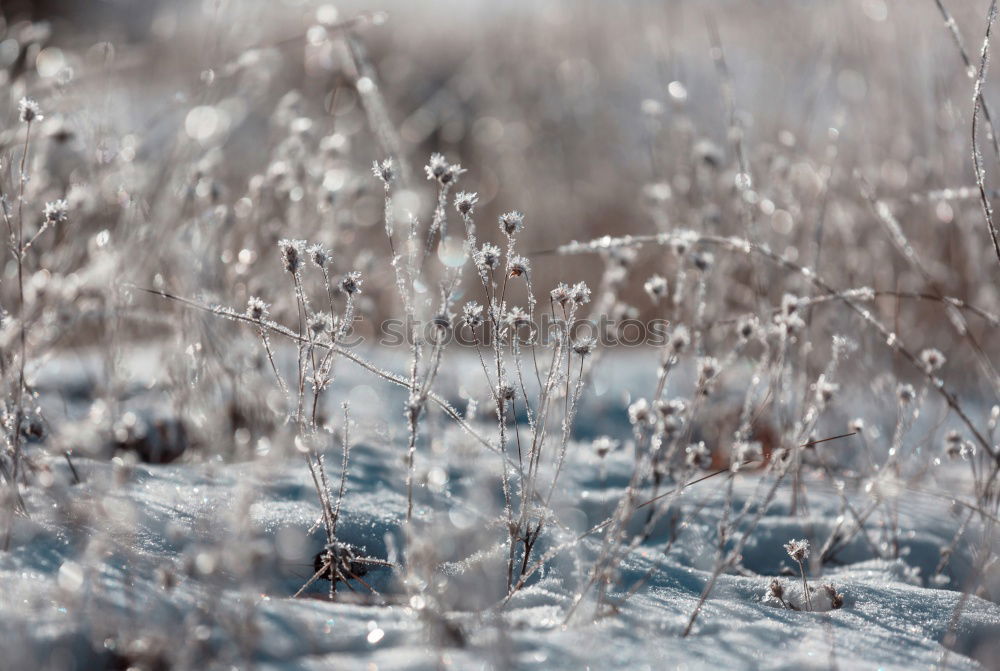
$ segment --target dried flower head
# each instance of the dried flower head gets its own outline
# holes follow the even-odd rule
[[[483,324],[483,306],[476,302],[467,302],[462,309],[462,322],[466,325],[472,328],[476,328]]]
[[[610,452],[616,451],[620,446],[620,442],[607,436],[602,436],[595,439],[592,443],[592,448],[597,456],[602,459],[607,456]]]
[[[784,589],[782,584],[777,578],[773,578],[770,584],[768,589],[770,596],[780,601],[783,601],[784,593]]]
[[[46,223],[52,225],[64,223],[68,218],[68,202],[64,199],[61,199],[49,202],[44,206],[43,214]]]
[[[357,271],[353,271],[344,275],[339,284],[341,291],[348,295],[353,295],[360,292],[360,288],[362,283],[361,273]]]
[[[509,238],[522,230],[524,225],[524,214],[518,211],[511,211],[504,214],[499,217],[499,227]]]
[[[909,384],[900,384],[897,388],[897,398],[901,404],[908,404],[914,401],[916,397],[916,393],[914,387]]]
[[[760,329],[760,324],[758,318],[754,315],[747,315],[738,320],[736,327],[736,334],[741,343],[745,343],[759,335]]]
[[[387,189],[395,179],[396,173],[393,159],[390,157],[381,162],[377,161],[373,161],[372,172],[376,178],[380,179]]]
[[[314,340],[325,334],[332,332],[333,321],[330,315],[326,313],[316,313],[311,318],[308,325],[309,330]]]
[[[501,257],[501,253],[499,247],[488,242],[483,244],[481,248],[474,253],[474,261],[477,267],[481,271],[492,270],[496,269],[499,264]]]
[[[478,201],[478,194],[474,192],[467,192],[463,191],[456,194],[454,202],[457,211],[463,216],[467,216],[471,214]]]
[[[248,301],[247,305],[246,314],[249,318],[259,322],[267,318],[270,306],[260,298],[255,296],[251,296]]]
[[[18,103],[18,110],[20,122],[29,123],[36,121],[41,121],[45,118],[41,113],[39,104],[34,100],[23,96]]]
[[[441,153],[434,153],[425,167],[425,173],[430,180],[435,180],[442,185],[447,185],[455,183],[460,175],[465,172],[459,164],[450,164]]]
[[[508,266],[509,266],[509,275],[512,277],[523,276],[521,275],[528,276],[530,265],[527,259],[521,255],[517,255],[510,259]]]
[[[698,366],[699,380],[701,385],[705,384],[716,377],[721,369],[719,361],[715,357],[707,356],[698,359]]]
[[[294,240],[285,238],[279,241],[278,245],[281,254],[283,266],[288,273],[297,274],[301,267],[307,243],[303,240]]]
[[[628,412],[630,423],[633,425],[645,424],[650,423],[652,416],[650,412],[650,403],[644,398],[640,398],[629,406]]]
[[[553,303],[564,306],[568,304],[571,299],[570,296],[570,287],[561,281],[555,288],[550,291],[550,298]]]
[[[711,452],[703,441],[688,445],[685,451],[685,460],[688,466],[704,470],[710,468],[712,464],[712,457]]]
[[[839,609],[843,607],[844,603],[844,598],[843,594],[837,592],[833,584],[828,583],[821,585],[821,588],[828,598],[830,602],[831,609]]]
[[[929,373],[935,372],[941,368],[947,360],[939,350],[932,348],[923,350],[920,354],[920,358],[925,370]]]
[[[329,251],[319,244],[314,244],[307,249],[309,257],[318,268],[323,269],[331,262],[332,256]]]
[[[797,540],[793,539],[784,545],[784,548],[791,558],[799,564],[808,558],[810,549],[808,539]]]
[[[692,256],[692,262],[696,269],[702,272],[706,272],[710,269],[714,262],[714,256],[708,252],[698,252]]]
[[[582,305],[591,301],[591,291],[585,283],[581,281],[572,286],[569,291],[570,298],[576,305]]]
[[[835,394],[839,389],[839,385],[828,380],[825,374],[821,374],[815,384],[815,398],[817,403],[822,406],[830,402]]]
[[[666,296],[668,292],[668,285],[667,280],[658,274],[654,274],[644,283],[644,289],[654,303],[659,303],[660,299]]]
[[[581,356],[586,356],[592,353],[596,346],[596,340],[592,337],[585,337],[574,341],[572,347],[574,352]]]
[[[672,332],[669,345],[671,352],[675,355],[680,355],[690,344],[691,339],[689,330],[684,325],[679,325]]]

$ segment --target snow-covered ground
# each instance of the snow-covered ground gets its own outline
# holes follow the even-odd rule
[[[812,613],[785,609],[765,595],[777,575],[791,602],[802,600],[797,569],[781,546],[794,537],[822,545],[841,515],[841,499],[825,479],[809,477],[805,512],[789,515],[790,490],[783,485],[743,551],[742,568],[720,577],[690,636],[681,635],[715,564],[717,528],[726,500],[722,477],[688,486],[646,540],[623,559],[611,598],[619,612],[596,619],[592,592],[574,609],[573,599],[587,582],[603,538],[598,532],[557,554],[501,609],[506,533],[489,510],[500,511],[499,458],[471,444],[462,431],[444,418],[431,419],[432,437],[418,451],[418,489],[410,552],[416,569],[373,568],[364,578],[378,596],[356,581],[328,601],[329,582],[319,581],[297,599],[292,596],[313,574],[313,559],[324,545],[320,505],[302,454],[276,448],[251,462],[198,461],[163,466],[74,457],[75,475],[62,457],[35,455],[41,486],[24,491],[31,519],[16,518],[8,552],[0,555],[0,654],[7,669],[168,668],[313,669],[484,668],[706,668],[935,668],[999,668],[1000,606],[975,596],[968,597],[952,625],[962,585],[973,564],[972,541],[960,543],[942,579],[929,579],[964,515],[947,497],[906,490],[899,495],[900,558],[880,559],[859,534],[825,566],[810,564],[810,585],[832,584],[843,597],[843,608]],[[384,426],[384,414],[356,402],[349,473],[338,536],[372,556],[398,563],[407,531],[403,435]],[[547,549],[590,528],[612,514],[632,471],[632,455],[626,446],[600,459],[587,441],[573,443],[554,505],[559,521],[544,542]],[[735,478],[736,508],[771,481],[751,471]],[[960,491],[961,464],[934,474],[935,491]],[[335,477],[341,448],[331,439],[326,465]],[[591,418],[583,423],[614,428],[622,418]],[[941,645],[953,627],[952,651]],[[878,524],[871,524],[874,545],[880,543]],[[847,492],[861,506],[864,492]],[[633,526],[640,529],[646,515],[639,513]]]

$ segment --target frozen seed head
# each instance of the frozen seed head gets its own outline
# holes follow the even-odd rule
[[[516,392],[514,386],[505,382],[498,385],[497,391],[498,397],[504,401],[510,401],[515,398]]]
[[[457,211],[463,216],[467,216],[471,214],[478,201],[478,194],[474,192],[463,192],[458,193],[455,198],[454,203]]]
[[[501,254],[499,247],[488,242],[483,244],[481,248],[474,253],[474,260],[478,269],[482,271],[493,270],[497,268],[500,262]]]
[[[530,265],[527,259],[524,256],[518,255],[509,260],[509,274],[511,277],[528,276]]]
[[[780,601],[783,601],[784,593],[784,589],[780,581],[775,577],[771,582],[768,589],[770,596]]]
[[[821,405],[825,405],[831,401],[836,393],[839,389],[839,385],[828,380],[825,374],[821,374],[817,380],[815,387],[815,394],[816,402]]]
[[[862,434],[864,432],[865,424],[863,419],[859,418],[855,418],[848,423],[849,432],[850,431],[858,434]]]
[[[675,355],[680,355],[690,344],[691,339],[689,330],[684,325],[678,325],[673,331],[671,335],[669,344],[671,352]]]
[[[555,288],[550,291],[550,297],[553,303],[565,306],[570,300],[570,288],[567,284],[560,282]]]
[[[247,305],[246,314],[249,318],[259,322],[267,318],[270,306],[260,298],[255,296],[251,296],[248,301]]]
[[[708,357],[703,357],[698,360],[698,367],[699,377],[702,383],[703,384],[715,378],[720,371],[720,363],[715,357],[707,356]]]
[[[68,205],[66,199],[58,199],[60,200],[50,201],[44,207],[43,214],[46,223],[50,225],[60,224],[66,222],[68,218]]]
[[[909,384],[900,384],[897,388],[897,395],[898,401],[902,404],[908,404],[914,401],[916,397],[916,393],[913,386]]]
[[[784,548],[791,558],[799,564],[808,558],[810,549],[808,539],[797,540],[793,539],[784,545]]]
[[[467,302],[462,309],[462,322],[466,325],[472,328],[476,328],[483,324],[483,306],[477,302]]]
[[[319,244],[314,244],[307,249],[310,260],[319,268],[324,269],[331,262],[332,257],[329,251]]]
[[[283,266],[287,272],[294,274],[298,273],[301,268],[306,247],[306,242],[303,240],[294,240],[285,238],[278,242],[279,248],[281,254]]]
[[[685,231],[671,238],[669,245],[671,250],[676,256],[681,257],[685,256],[690,251],[695,241],[696,235],[689,231]]]
[[[325,334],[332,332],[332,319],[330,315],[325,313],[316,313],[310,320],[308,326],[311,334],[315,340]]]
[[[689,445],[685,450],[685,461],[689,466],[700,469],[707,469],[711,467],[712,461],[712,455],[703,440]]]
[[[577,305],[582,305],[590,302],[591,298],[591,289],[582,281],[575,284],[571,287],[569,292],[571,300]]]
[[[359,293],[362,282],[361,273],[357,271],[353,271],[344,275],[339,284],[341,291],[350,296]]]
[[[644,289],[654,303],[659,303],[660,299],[666,296],[668,292],[668,287],[667,280],[658,274],[654,274],[644,283]]]
[[[684,399],[676,398],[668,401],[660,400],[656,402],[656,408],[659,414],[664,417],[673,417],[682,415],[685,412],[687,405]]]
[[[610,453],[617,450],[620,446],[620,442],[607,436],[600,436],[592,442],[592,448],[597,456],[602,459],[606,457]]]
[[[459,164],[450,164],[441,153],[434,153],[425,167],[425,173],[428,179],[437,181],[440,185],[449,185],[455,183],[460,175],[465,172]]]
[[[692,262],[696,269],[702,272],[706,272],[710,269],[714,262],[714,256],[708,252],[697,252],[692,257]]]
[[[829,600],[832,609],[839,609],[843,607],[844,603],[844,599],[843,594],[837,592],[833,585],[828,583],[821,586],[821,588]]]
[[[781,302],[781,314],[785,316],[790,316],[795,314],[798,312],[800,304],[800,300],[797,296],[787,293],[783,295]]]
[[[940,369],[944,364],[946,360],[943,354],[939,350],[932,348],[923,350],[920,354],[920,360],[926,372],[931,373]]]
[[[502,214],[499,218],[499,226],[502,232],[510,238],[522,230],[524,225],[524,214],[518,211],[512,211]]]
[[[576,340],[573,344],[573,351],[578,355],[582,357],[591,354],[596,347],[596,340],[592,337],[586,337]]]
[[[650,404],[645,398],[641,398],[630,405],[628,409],[629,420],[632,425],[646,424],[650,423],[652,416],[650,410]]]
[[[382,181],[385,187],[389,187],[395,179],[396,174],[394,162],[392,158],[388,158],[380,162],[378,161],[373,161],[372,170],[373,175]]]
[[[45,118],[41,113],[40,107],[36,101],[23,96],[18,103],[19,120],[24,123],[29,123],[37,121],[41,121]]]

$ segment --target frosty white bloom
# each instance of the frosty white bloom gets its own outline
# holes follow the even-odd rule
[[[834,395],[839,389],[839,385],[828,380],[825,374],[821,374],[817,380],[815,387],[815,394],[816,402],[821,406],[826,404],[832,399]]]
[[[455,198],[454,203],[457,211],[464,216],[470,215],[478,201],[478,194],[474,192],[463,192],[458,193]]]
[[[654,303],[658,303],[660,299],[666,296],[668,292],[668,287],[667,280],[658,274],[654,274],[644,283],[644,289]]]
[[[247,316],[256,321],[261,321],[268,316],[270,306],[260,298],[255,296],[251,296],[248,301],[246,312]]]
[[[331,253],[319,244],[314,244],[308,248],[308,254],[313,263],[318,267],[322,269],[326,267],[332,259]]]
[[[708,356],[698,359],[698,370],[700,383],[704,384],[716,377],[720,370],[720,363],[715,357]]]
[[[607,456],[610,452],[616,451],[620,447],[620,442],[607,436],[601,436],[594,440],[592,444],[592,448],[597,456],[602,459]]]
[[[372,172],[376,178],[380,179],[387,188],[395,180],[395,166],[392,158],[390,157],[381,162],[377,161],[373,161]]]
[[[529,272],[530,265],[527,259],[520,255],[518,255],[509,260],[509,274],[511,277],[515,277],[528,274]]]
[[[672,332],[670,340],[670,348],[673,354],[678,355],[682,353],[690,344],[690,332],[685,326],[679,325]]]
[[[332,319],[330,315],[325,313],[316,313],[310,320],[308,326],[311,333],[315,340],[324,334],[332,332]]]
[[[566,305],[570,300],[570,287],[561,281],[555,288],[550,291],[550,297],[553,303],[561,305]]]
[[[710,269],[714,262],[714,256],[708,252],[701,252],[693,255],[692,261],[697,270],[704,272]]]
[[[910,404],[916,397],[916,393],[913,386],[909,384],[900,384],[897,388],[897,398],[901,404]]]
[[[357,271],[353,271],[344,275],[339,284],[340,289],[346,294],[352,295],[360,292],[360,287],[362,283],[361,273]]]
[[[791,558],[798,563],[803,562],[809,555],[810,549],[808,539],[797,540],[793,539],[784,545],[784,548]]]
[[[628,412],[630,423],[634,425],[648,423],[651,417],[649,403],[644,397],[636,401],[629,406]]]
[[[573,344],[573,351],[580,356],[586,356],[592,353],[596,346],[596,340],[592,337],[586,337],[576,340]]]
[[[499,217],[499,227],[509,238],[522,230],[524,225],[524,214],[518,211],[511,211],[504,214]]]
[[[51,225],[63,223],[68,219],[68,205],[67,201],[63,199],[48,202],[44,207],[43,214],[46,223]]]
[[[737,322],[736,329],[737,336],[741,342],[745,343],[759,334],[760,326],[758,318],[754,315],[748,315],[743,317]]]
[[[462,315],[462,322],[474,329],[483,323],[483,306],[476,302],[467,302],[463,308]]]
[[[480,249],[474,253],[474,261],[477,267],[480,271],[493,270],[499,265],[500,257],[500,248],[490,243],[484,243]]]
[[[920,354],[920,359],[926,372],[930,373],[939,370],[944,364],[946,360],[943,354],[939,350],[932,348],[923,350]]]
[[[577,283],[570,288],[569,295],[572,301],[578,305],[582,305],[591,301],[591,291],[583,281]]]
[[[704,441],[700,441],[690,445],[685,449],[685,460],[688,465],[692,467],[704,470],[710,468],[712,463],[712,456]]]
[[[306,247],[306,241],[302,240],[294,240],[285,238],[279,241],[278,246],[281,254],[283,265],[286,271],[293,274],[297,273],[301,267]]]
[[[437,181],[442,185],[453,184],[461,174],[465,172],[459,164],[450,164],[441,153],[434,153],[425,167],[425,173],[428,179]]]
[[[40,107],[36,101],[23,96],[18,103],[19,118],[21,122],[28,123],[35,121],[41,121],[45,118],[41,113]]]

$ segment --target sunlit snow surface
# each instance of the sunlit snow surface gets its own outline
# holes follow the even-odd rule
[[[78,457],[73,462],[83,482],[76,485],[65,459],[37,456],[47,486],[25,490],[31,519],[16,519],[8,553],[0,553],[0,651],[5,669],[117,668],[121,661],[168,659],[179,668],[329,669],[482,668],[608,669],[613,668],[863,668],[902,669],[931,668],[942,661],[944,639],[972,562],[969,543],[961,544],[950,562],[948,586],[926,584],[962,518],[948,500],[907,491],[900,498],[901,559],[878,559],[858,537],[811,583],[832,582],[845,598],[843,609],[809,614],[776,608],[764,599],[771,578],[779,575],[790,594],[800,585],[782,545],[791,538],[825,539],[840,512],[840,499],[824,479],[807,480],[807,513],[789,516],[789,490],[782,489],[745,548],[742,574],[722,576],[689,637],[680,636],[715,562],[716,527],[724,505],[722,477],[691,486],[674,506],[686,522],[666,555],[670,514],[623,563],[612,600],[620,605],[616,615],[596,619],[592,591],[566,620],[574,597],[585,584],[602,540],[598,534],[561,553],[500,611],[506,552],[504,533],[492,511],[498,511],[500,460],[479,448],[445,418],[432,416],[420,449],[414,547],[437,568],[440,583],[402,582],[402,569],[375,568],[365,578],[384,598],[372,598],[363,585],[339,586],[337,602],[325,601],[329,583],[317,582],[302,599],[291,597],[311,575],[313,558],[323,545],[319,503],[302,456],[276,450],[253,462],[126,466]],[[399,428],[380,427],[381,415],[358,409],[340,536],[374,557],[397,559],[405,534],[404,440]],[[559,523],[546,539],[546,549],[610,515],[631,473],[631,453],[625,448],[607,455],[603,466],[587,442],[574,443],[555,505]],[[971,596],[956,624],[956,643],[945,659],[948,668],[990,668],[997,665],[1000,606]],[[736,505],[753,495],[762,478],[752,473],[737,477]],[[620,432],[621,418],[589,416],[587,433]],[[326,463],[335,477],[340,458],[339,444],[331,440]],[[634,595],[624,601],[625,592],[643,578]],[[347,377],[356,388],[367,379]]]

